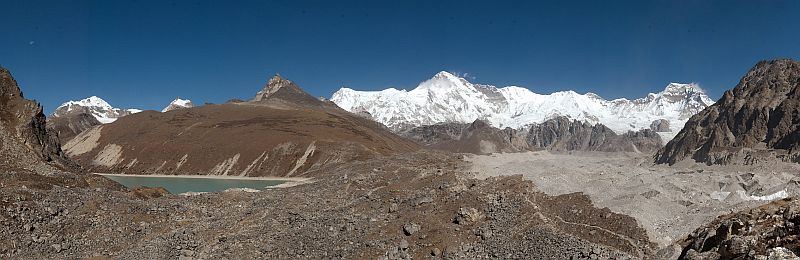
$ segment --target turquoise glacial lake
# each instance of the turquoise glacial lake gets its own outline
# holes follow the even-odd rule
[[[160,177],[144,176],[118,175],[102,175],[123,185],[128,188],[132,188],[141,186],[146,187],[162,187],[173,194],[178,194],[188,192],[218,192],[233,188],[247,188],[260,190],[287,182],[286,180],[249,179],[239,178],[234,179],[230,178],[207,178],[171,176],[167,177],[159,176]]]

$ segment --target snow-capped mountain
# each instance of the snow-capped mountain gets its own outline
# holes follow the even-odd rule
[[[177,98],[171,102],[168,106],[164,108],[161,112],[165,112],[177,109],[194,107],[194,105],[191,100],[185,99]]]
[[[673,138],[689,118],[714,102],[695,84],[670,83],[664,90],[635,100],[621,99],[607,100],[593,93],[579,94],[573,91],[565,91],[548,94],[537,94],[526,88],[511,86],[499,88],[489,85],[473,84],[464,79],[447,72],[441,71],[432,78],[421,83],[415,89],[408,91],[391,88],[380,91],[358,91],[344,87],[335,93],[330,100],[344,109],[352,112],[358,110],[368,112],[373,119],[397,131],[412,127],[449,122],[470,123],[477,119],[483,120],[498,128],[510,127],[518,129],[559,116],[563,116],[595,124],[602,123],[618,133],[649,128],[654,120],[666,119],[672,127],[671,131],[659,133],[666,141]]]
[[[73,114],[86,113],[90,114],[96,118],[101,123],[105,124],[113,122],[118,118],[124,116],[136,113],[143,111],[139,109],[126,109],[114,108],[104,100],[96,96],[92,96],[78,101],[69,101],[62,104],[49,116],[54,117],[59,117],[68,116]]]

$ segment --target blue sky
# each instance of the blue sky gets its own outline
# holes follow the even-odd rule
[[[759,60],[778,58],[800,58],[800,1],[162,1],[76,1],[0,0],[4,11],[0,18],[0,64],[10,69],[28,97],[39,100],[49,113],[63,101],[97,95],[118,107],[160,109],[177,96],[201,102],[219,103],[232,98],[251,98],[275,72],[295,81],[313,95],[328,97],[342,85],[366,91],[391,87],[410,89],[442,69],[467,75],[475,83],[524,86],[540,93],[568,90],[593,92],[607,98],[636,97],[661,90],[668,82],[698,82],[715,99],[738,82],[742,75]]]

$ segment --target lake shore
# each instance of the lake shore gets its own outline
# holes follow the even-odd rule
[[[136,177],[147,177],[170,178],[190,178],[213,179],[220,179],[243,180],[271,180],[293,182],[301,182],[305,183],[313,178],[291,177],[255,177],[233,176],[224,176],[202,175],[163,175],[159,174],[149,175],[125,174],[94,173],[92,174],[104,176],[113,176]]]

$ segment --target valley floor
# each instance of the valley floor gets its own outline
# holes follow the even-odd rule
[[[766,200],[776,199],[799,194],[797,172],[800,172],[800,165],[794,164],[773,163],[768,165],[740,166],[708,166],[686,161],[673,166],[653,165],[650,155],[623,153],[597,153],[587,152],[558,154],[545,151],[536,152],[466,156],[466,160],[472,163],[471,170],[476,178],[485,179],[490,177],[521,174],[523,178],[534,182],[537,189],[550,195],[555,195],[582,192],[590,196],[594,205],[601,208],[606,207],[614,212],[632,216],[637,219],[653,241],[663,248],[684,237],[697,228],[721,215],[766,203]]]
[[[327,167],[309,183],[293,187],[255,192],[225,192],[183,196],[170,195],[156,189],[125,189],[98,175],[48,172],[37,173],[0,170],[0,258],[25,259],[300,259],[482,259],[492,258],[521,259],[536,257],[547,259],[647,259],[654,253],[654,246],[633,218],[591,206],[588,197],[580,194],[549,196],[536,190],[532,183],[517,177],[506,177],[480,181],[465,174],[468,166],[460,155],[421,150],[415,153],[357,161]]]
[[[178,196],[154,189],[126,189],[98,175],[49,172],[36,173],[9,169],[0,173],[0,258],[29,259],[95,258],[100,259],[242,259],[257,258],[280,259],[462,259],[495,258],[527,259],[536,256],[546,259],[674,259],[681,251],[669,245],[720,215],[765,203],[757,200],[799,194],[793,174],[798,166],[781,164],[744,167],[734,166],[706,166],[689,163],[673,166],[651,165],[649,157],[640,154],[600,153],[558,154],[539,152],[477,156],[424,151],[328,166],[309,183],[292,187],[254,192],[225,192]]]

